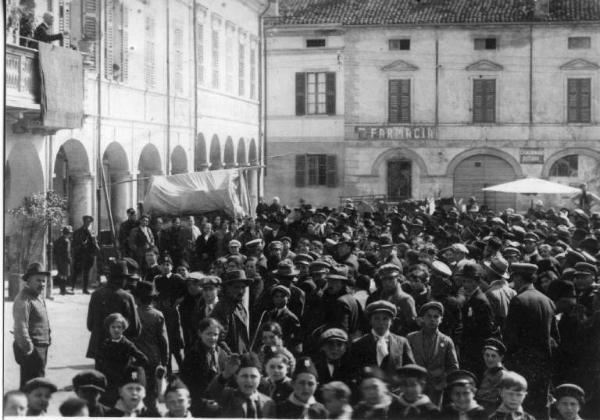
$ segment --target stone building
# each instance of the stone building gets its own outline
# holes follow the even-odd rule
[[[143,200],[152,175],[164,175],[223,168],[248,167],[247,178],[250,193],[255,202],[262,187],[260,129],[260,18],[269,4],[267,0],[236,0],[224,2],[180,0],[166,1],[130,0],[58,0],[38,3],[33,13],[38,24],[47,10],[54,13],[53,34],[68,28],[71,33],[61,41],[54,41],[55,47],[74,48],[83,56],[83,122],[80,128],[48,127],[40,126],[40,89],[35,62],[38,53],[35,47],[20,39],[17,16],[23,1],[11,0],[7,2],[7,13],[4,201],[5,215],[4,238],[9,251],[16,246],[19,227],[7,212],[21,204],[23,197],[35,192],[54,190],[68,197],[69,215],[65,223],[78,227],[84,214],[100,215],[100,227],[95,223],[95,230],[109,228],[104,194],[99,192],[101,166],[104,171],[111,211],[116,224],[126,218],[126,209]]]
[[[366,0],[361,1],[281,0],[278,17],[269,20],[267,31],[267,136],[266,155],[268,171],[265,190],[294,205],[301,198],[318,205],[338,205],[340,196],[385,196],[392,200],[453,196],[467,200],[471,195],[494,209],[527,206],[532,198],[481,192],[484,187],[528,176],[539,177],[575,185],[587,180],[597,192],[600,182],[600,6],[596,0],[523,0],[488,2],[477,0]],[[539,197],[556,204],[562,197]]]

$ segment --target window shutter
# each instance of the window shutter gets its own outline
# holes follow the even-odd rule
[[[302,72],[303,73],[296,73],[295,80],[296,78],[296,115],[305,115],[306,111],[306,74]]]
[[[331,187],[333,188],[338,186],[337,167],[337,155],[327,155],[327,161],[326,166],[327,174],[326,179],[327,177],[327,187]]]
[[[405,80],[400,80],[400,90],[399,94],[400,98],[400,109],[399,122],[404,123],[410,123],[410,79]]]
[[[93,67],[95,67],[97,60],[96,56],[97,50],[96,46],[98,41],[97,12],[97,0],[85,0],[83,7],[83,35],[84,39],[89,45],[87,51],[83,51],[87,53],[86,62]]]
[[[327,72],[326,75],[326,113],[329,115],[336,115],[336,72]]]
[[[105,55],[104,60],[105,74],[105,78],[109,80],[113,80],[113,50],[114,34],[113,30],[114,24],[114,0],[106,0],[105,25]]]
[[[126,82],[128,79],[128,66],[129,62],[128,57],[129,50],[128,39],[128,24],[129,20],[128,15],[128,9],[125,4],[125,1],[121,5],[122,29],[122,36],[121,43],[122,41],[121,52],[121,73],[122,81]]]
[[[485,122],[495,122],[495,113],[496,91],[496,80],[486,80],[485,87]]]
[[[306,155],[296,155],[296,166],[295,181],[296,187],[305,187],[306,171]]]
[[[399,92],[399,88],[400,80],[389,80],[388,105],[388,121],[391,123],[395,123],[399,122]]]
[[[59,3],[60,14],[59,19],[59,29],[62,33],[66,29],[71,31],[71,19],[70,21],[71,14],[70,9],[71,3],[64,0],[60,0]],[[69,49],[71,40],[70,35],[64,35],[63,40],[63,46]]]
[[[473,122],[483,122],[483,107],[484,95],[483,80],[473,80]]]
[[[591,122],[591,79],[579,79],[579,122]]]

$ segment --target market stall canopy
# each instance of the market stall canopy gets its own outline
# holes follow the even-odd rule
[[[580,192],[580,189],[557,183],[537,178],[525,178],[519,180],[484,188],[483,191],[488,191],[509,193],[532,194],[572,194]]]
[[[144,210],[160,214],[180,214],[199,213],[222,210],[235,217],[251,214],[244,172],[238,169],[228,169],[202,172],[198,172],[167,176],[152,176],[151,186],[144,200]]]

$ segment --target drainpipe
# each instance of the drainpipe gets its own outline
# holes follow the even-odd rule
[[[529,32],[529,93],[529,139],[531,139],[533,134],[532,132],[533,128],[533,121],[534,123],[533,116],[533,25],[530,25]]]
[[[264,22],[264,17],[271,5],[271,0],[267,0],[267,4],[264,10],[260,13],[258,18],[259,32],[259,41],[258,74],[259,82],[258,86],[259,102],[259,145],[261,153],[259,155],[259,165],[262,167],[258,170],[257,183],[257,198],[263,195],[261,184],[261,179],[266,175],[265,160],[267,149],[267,143],[266,139],[267,135],[266,118],[267,93],[266,80],[267,75],[266,58],[266,44]],[[264,85],[264,95],[263,92],[263,83]]]
[[[101,145],[101,130],[102,126],[101,121],[102,110],[101,112],[102,101],[101,92],[102,88],[101,84],[102,74],[102,15],[104,7],[104,1],[100,1],[99,6],[97,20],[97,40],[96,51],[97,89],[97,110],[96,125],[97,135],[96,139],[97,143],[97,162],[96,183],[97,187],[96,192],[97,216],[97,220],[98,234],[101,230],[101,221],[102,175],[103,168],[102,164]]]
[[[166,72],[166,76],[167,110],[166,108],[167,116],[167,124],[166,143],[167,147],[166,162],[166,175],[170,175],[170,168],[171,132],[170,134],[171,126],[171,90],[170,83],[171,85],[170,52],[170,12],[169,1],[166,1]]]
[[[192,172],[196,171],[195,165],[196,157],[195,159],[196,149],[196,138],[198,130],[198,120],[197,122],[198,114],[198,97],[197,93],[198,85],[198,73],[197,68],[198,64],[197,49],[197,9],[196,0],[192,0],[192,9],[193,17],[192,15],[193,29],[193,66],[194,82],[193,86],[194,96],[193,95],[194,101],[193,128],[194,128],[193,137],[193,155],[194,157],[192,165]]]
[[[438,135],[439,127],[439,69],[439,42],[438,35],[436,29],[435,52],[435,122],[436,135],[439,141],[439,133]]]

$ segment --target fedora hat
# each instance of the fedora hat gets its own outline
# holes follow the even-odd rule
[[[27,281],[30,276],[35,275],[41,275],[50,276],[50,272],[46,271],[42,268],[42,264],[37,262],[34,262],[29,265],[26,272],[25,273],[22,277],[23,281]]]
[[[225,272],[223,282],[224,285],[229,284],[236,282],[240,282],[248,285],[253,282],[247,278],[244,270],[230,270]]]
[[[508,269],[508,263],[505,259],[496,257],[491,259],[490,261],[485,261],[484,264],[489,270],[498,275],[503,279],[507,279],[510,277],[507,271]]]
[[[273,271],[274,275],[280,277],[296,277],[299,273],[299,272],[294,266],[292,262],[288,260],[282,260],[278,265],[277,270]]]

